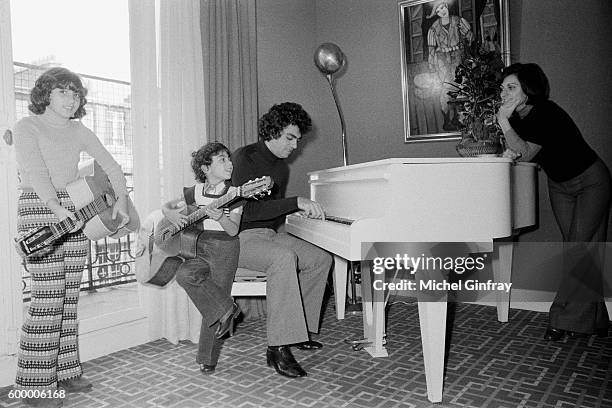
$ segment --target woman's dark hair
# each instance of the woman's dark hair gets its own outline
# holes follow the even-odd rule
[[[528,97],[526,104],[535,105],[549,99],[550,90],[549,81],[540,66],[534,63],[528,63],[524,64],[520,63],[516,63],[510,65],[503,70],[503,78],[513,74],[516,75],[523,91]]]
[[[258,133],[260,138],[266,141],[279,138],[283,129],[290,125],[294,125],[298,127],[301,133],[303,134],[309,131],[312,125],[311,119],[307,112],[302,107],[300,104],[289,102],[274,105],[259,120],[259,128]]]
[[[213,156],[218,155],[225,151],[229,157],[230,155],[230,150],[220,142],[214,141],[206,144],[196,151],[192,152],[191,166],[197,180],[203,183],[206,181],[206,176],[201,167],[203,165],[211,166]]]
[[[62,89],[67,89],[71,90],[79,95],[80,103],[79,107],[75,112],[71,119],[79,119],[85,116],[86,112],[84,107],[87,102],[86,96],[88,91],[83,85],[79,77],[74,73],[65,68],[57,67],[48,70],[41,74],[36,81],[34,86],[31,91],[30,96],[31,103],[28,109],[35,114],[43,114],[50,102],[50,95],[53,90],[57,88]]]

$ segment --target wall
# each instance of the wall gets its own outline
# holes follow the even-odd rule
[[[313,119],[313,130],[304,137],[298,150],[290,157],[291,176],[287,194],[309,196],[306,172],[314,170],[328,168],[341,164],[341,149],[332,145],[328,139],[329,130],[325,126],[336,126],[325,117],[325,112],[321,107],[321,99],[331,98],[330,94],[325,93],[326,81],[313,64],[313,55],[317,46],[315,2],[300,0],[257,0],[258,72],[259,113],[263,115],[273,104],[289,101],[300,103]],[[340,163],[336,158],[339,153]]]
[[[308,195],[305,172],[342,165],[341,126],[328,83],[312,62],[316,46],[324,42],[335,42],[347,56],[347,68],[336,84],[339,100],[345,115],[349,164],[391,157],[455,156],[454,143],[436,143],[404,144],[403,139],[402,98],[401,90],[397,1],[341,0],[337,1],[305,0],[257,0],[258,72],[261,115],[271,104],[286,100],[302,101],[312,117],[317,129],[307,137],[315,139],[302,146],[300,156],[292,159],[292,175],[288,191],[293,194]]]
[[[339,122],[329,87],[312,63],[313,50],[322,42],[333,42],[340,46],[348,60],[347,69],[337,82],[337,89],[347,123],[349,162],[355,163],[391,157],[435,157],[456,156],[453,142],[404,143],[403,128],[398,15],[398,0],[258,0],[258,41],[260,108],[287,96],[303,98],[312,111],[317,127],[314,142],[308,144],[293,164],[289,193],[308,195],[305,171],[342,165],[342,159]],[[532,61],[540,64],[549,76],[553,99],[566,109],[579,125],[589,143],[597,150],[608,166],[612,168],[612,146],[607,118],[612,110],[612,48],[609,40],[612,36],[612,2],[601,0],[572,1],[568,0],[544,0],[532,1],[510,0],[511,52],[513,61]],[[559,255],[554,243],[562,240],[550,209],[544,173],[539,176],[539,228],[521,235],[521,241],[552,243],[548,249],[528,245],[517,248],[515,259],[515,279],[530,280],[535,276],[542,276],[542,266]]]
[[[515,59],[539,63],[548,76],[551,87],[551,98],[568,111],[583,133],[584,137],[606,163],[608,167],[612,167],[612,144],[608,141],[612,132],[609,126],[609,116],[612,111],[612,48],[609,41],[612,35],[612,1],[589,0],[578,3],[567,0],[520,1],[520,10],[514,10],[519,17],[521,37],[513,40],[521,52]],[[552,243],[561,239],[551,210],[546,187],[546,177],[540,173],[540,212],[539,229],[527,235],[523,240],[548,243],[549,251],[543,251],[545,243],[534,246],[523,246],[515,267],[523,272],[522,277],[537,276],[543,264],[551,263],[558,253],[559,246]],[[608,245],[608,265],[610,265],[612,254]],[[612,233],[612,219],[609,225],[609,238]]]

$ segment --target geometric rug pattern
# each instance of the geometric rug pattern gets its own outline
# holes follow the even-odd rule
[[[106,408],[131,407],[221,408],[342,407],[353,408],[392,407],[550,408],[612,408],[612,338],[567,339],[557,343],[543,341],[542,336],[547,321],[545,313],[511,309],[509,323],[497,322],[495,307],[467,304],[449,305],[448,344],[442,403],[432,404],[427,400],[417,307],[415,303],[398,302],[389,306],[387,328],[387,358],[372,358],[364,351],[353,351],[344,339],[359,339],[362,335],[361,315],[352,315],[341,321],[336,320],[331,300],[327,305],[318,340],[325,344],[323,349],[311,352],[294,349],[294,355],[308,373],[308,377],[287,380],[265,365],[265,319],[239,323],[234,336],[226,340],[216,372],[211,376],[201,375],[195,362],[196,345],[186,342],[174,345],[162,339],[83,363],[85,374],[94,384],[94,390],[85,394],[70,394],[64,401],[64,407]],[[10,388],[0,389],[0,407],[18,407],[20,403],[7,397]]]

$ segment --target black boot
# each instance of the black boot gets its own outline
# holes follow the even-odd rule
[[[234,319],[239,315],[241,311],[238,305],[234,302],[231,307],[219,321],[218,326],[215,333],[215,337],[220,340],[227,332],[231,336],[233,335]]]
[[[308,340],[308,341],[297,343],[295,345],[298,349],[303,350],[317,350],[322,348],[324,346],[320,342],[312,340]]]
[[[552,326],[548,326],[546,330],[544,335],[544,339],[550,341],[558,341],[562,339],[566,333],[566,331],[565,330],[553,328]]]
[[[306,376],[307,374],[295,359],[289,346],[283,345],[285,346],[268,346],[267,351],[267,362],[268,366],[273,366],[278,374],[288,377],[293,378]]]

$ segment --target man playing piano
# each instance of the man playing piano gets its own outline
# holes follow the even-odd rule
[[[295,346],[304,350],[321,349],[321,343],[310,340],[309,333],[318,333],[318,329],[323,295],[332,260],[328,253],[309,243],[285,233],[277,233],[277,228],[284,223],[285,215],[299,211],[309,218],[324,218],[324,212],[320,204],[303,197],[284,198],[289,174],[289,167],[285,161],[297,147],[298,141],[311,127],[311,119],[299,104],[286,102],[271,107],[259,120],[259,141],[238,149],[232,156],[234,164],[232,183],[237,186],[257,177],[268,175],[276,182],[271,195],[257,201],[250,201],[245,204],[241,223],[239,267],[265,272],[267,276],[267,363],[283,376],[292,377],[301,377],[307,374],[294,357],[289,346]]]

